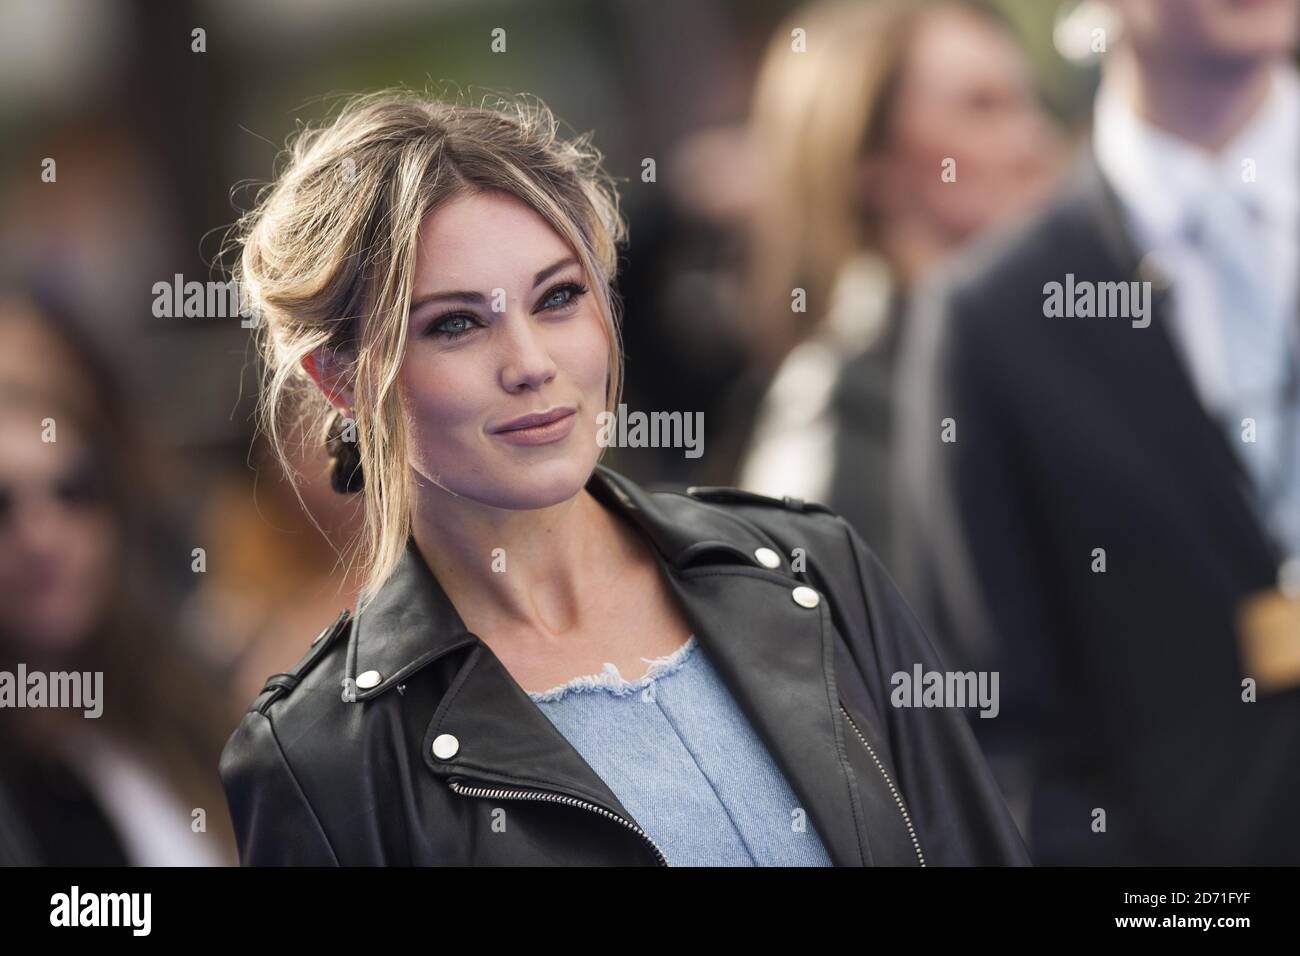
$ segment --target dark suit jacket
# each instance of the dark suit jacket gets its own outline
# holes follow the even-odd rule
[[[1300,863],[1300,690],[1242,701],[1244,675],[1233,621],[1244,596],[1275,585],[1280,556],[1248,505],[1245,474],[1227,440],[1203,408],[1171,338],[1169,301],[1126,233],[1116,199],[1089,154],[1060,198],[1037,219],[974,250],[917,298],[903,348],[897,483],[900,582],[950,660],[1000,671],[1001,716],[973,722],[991,757],[1012,753],[1026,756],[1032,781],[1026,834],[1037,863]],[[1151,325],[1137,329],[1127,318],[1049,318],[1044,316],[1044,286],[1067,275],[1098,282],[1155,279]],[[957,441],[940,442],[940,421],[955,419]],[[1094,574],[1094,549],[1105,549],[1106,571]],[[1096,809],[1105,810],[1105,832],[1093,829]]]
[[[825,503],[849,522],[863,537],[888,568],[893,566],[893,506],[891,490],[895,365],[897,360],[900,299],[896,296],[890,308],[886,334],[880,342],[846,362],[831,392],[831,406],[835,417],[834,456],[829,493]]]

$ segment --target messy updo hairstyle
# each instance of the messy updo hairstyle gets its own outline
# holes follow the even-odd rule
[[[606,411],[614,411],[621,395],[622,363],[619,304],[613,288],[619,244],[626,236],[617,193],[588,134],[565,138],[550,110],[536,98],[496,96],[474,106],[409,92],[388,90],[349,98],[332,121],[299,129],[290,138],[283,167],[231,232],[239,250],[233,276],[254,316],[263,365],[257,422],[297,492],[299,477],[287,451],[289,441],[321,441],[334,409],[302,368],[303,357],[322,347],[342,358],[347,382],[353,389],[356,445],[363,482],[364,528],[349,549],[363,571],[362,599],[373,596],[401,559],[410,532],[412,507],[407,432],[395,385],[405,349],[420,227],[427,214],[453,198],[488,190],[505,190],[539,213],[574,250],[607,325],[610,361]]]

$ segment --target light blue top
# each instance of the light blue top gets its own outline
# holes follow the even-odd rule
[[[651,668],[641,679],[629,683],[612,663],[604,664],[604,673],[580,676],[547,691],[528,693],[656,843],[672,866],[831,866],[831,862],[811,820],[693,635],[671,655],[653,660],[642,658]]]

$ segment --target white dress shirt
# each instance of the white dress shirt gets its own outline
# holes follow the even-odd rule
[[[1241,196],[1255,213],[1248,247],[1266,260],[1271,308],[1266,318],[1277,346],[1276,381],[1281,382],[1289,364],[1297,361],[1300,308],[1297,293],[1300,268],[1300,73],[1289,63],[1276,68],[1266,100],[1233,139],[1214,153],[1158,128],[1137,115],[1120,91],[1104,81],[1098,95],[1094,114],[1093,147],[1101,171],[1119,197],[1134,243],[1154,260],[1171,281],[1171,332],[1205,408],[1214,416],[1232,421],[1234,389],[1241,390],[1229,375],[1226,343],[1233,330],[1233,303],[1221,302],[1213,265],[1187,231],[1210,193]],[[1294,469],[1282,479],[1293,489],[1283,510],[1264,518],[1285,549],[1300,554],[1300,474]],[[1234,449],[1244,457],[1244,447]]]
[[[864,251],[850,258],[841,268],[831,293],[832,306],[809,337],[793,348],[781,364],[760,403],[747,448],[742,454],[736,484],[742,489],[775,497],[789,496],[820,503],[829,500],[836,461],[836,438],[840,427],[832,406],[833,393],[845,365],[862,351],[873,346],[885,334],[892,283],[882,259]]]
[[[130,865],[146,867],[171,866],[196,867],[221,866],[227,864],[207,832],[193,832],[190,808],[183,806],[178,796],[156,770],[87,721],[81,735],[60,742],[68,768],[78,773],[97,799],[123,846]],[[224,807],[202,808],[208,813],[224,812]]]

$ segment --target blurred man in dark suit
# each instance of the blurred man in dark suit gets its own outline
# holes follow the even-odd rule
[[[1300,84],[1294,62],[1300,3],[1290,0],[1111,0],[1111,26],[1097,28],[1106,59],[1091,142],[1068,189],[1032,224],[973,252],[920,297],[905,347],[898,482],[902,584],[946,651],[950,667],[1000,670],[1001,715],[974,720],[1039,864],[1300,864],[1300,602],[1295,578],[1300,546],[1300,251]]]

